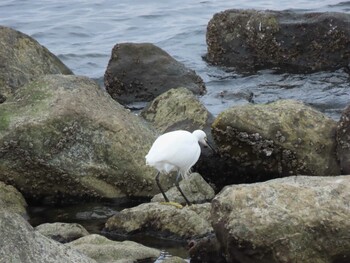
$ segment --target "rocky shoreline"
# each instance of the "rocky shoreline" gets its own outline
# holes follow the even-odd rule
[[[214,118],[195,96],[205,93],[204,81],[192,70],[187,68],[158,47],[148,43],[120,43],[115,45],[105,75],[106,91],[90,78],[75,75],[53,54],[29,36],[15,30],[0,26],[0,84],[0,224],[1,242],[0,262],[135,262],[139,260],[157,260],[162,251],[129,241],[113,241],[101,235],[91,234],[78,224],[65,224],[60,222],[32,227],[27,221],[26,200],[56,204],[61,202],[132,198],[146,198],[151,201],[122,211],[108,219],[101,234],[130,236],[142,232],[166,239],[188,242],[191,259],[195,262],[315,262],[323,263],[348,262],[350,257],[350,174],[350,103],[337,122],[302,102],[293,100],[282,100],[262,105],[252,103],[227,109]],[[276,67],[283,71],[311,72],[349,67],[350,55],[350,15],[329,13],[320,14],[243,10],[227,10],[214,16],[208,25],[207,39],[208,49],[207,60],[214,64],[249,71],[264,68]],[[189,179],[180,183],[193,205],[180,208],[163,203],[154,179],[155,171],[146,165],[144,157],[158,134],[178,129],[204,129],[217,150],[217,154],[203,149],[201,157]],[[162,177],[170,201],[185,203],[174,187],[174,177]],[[138,115],[125,107],[134,102],[149,103]],[[174,262],[186,262],[182,259],[173,257]]]

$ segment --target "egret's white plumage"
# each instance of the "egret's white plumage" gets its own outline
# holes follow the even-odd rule
[[[168,173],[172,171],[179,171],[182,176],[186,178],[192,166],[198,161],[201,151],[199,144],[199,142],[207,146],[206,140],[206,135],[202,130],[197,130],[192,133],[182,130],[178,130],[166,133],[157,138],[146,157],[146,164],[155,168],[162,173]]]
[[[156,139],[148,153],[145,157],[146,159],[146,164],[157,169],[158,171],[156,178],[157,183],[166,201],[168,200],[159,182],[159,173],[167,174],[172,171],[178,171],[178,176],[176,180],[176,185],[188,204],[190,204],[180,188],[178,184],[179,175],[186,179],[192,166],[198,161],[201,151],[199,143],[210,147],[206,141],[206,136],[205,132],[201,130],[197,130],[192,133],[182,130],[178,130],[163,134]]]

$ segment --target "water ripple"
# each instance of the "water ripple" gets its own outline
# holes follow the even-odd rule
[[[154,43],[162,48],[178,60],[196,71],[206,82],[208,93],[200,99],[214,115],[231,106],[248,103],[246,94],[254,94],[253,98],[255,103],[264,103],[283,98],[292,98],[302,100],[318,108],[333,118],[337,119],[342,108],[349,104],[349,85],[348,75],[341,71],[332,73],[328,72],[322,72],[317,74],[305,75],[276,74],[268,71],[262,71],[252,76],[241,75],[210,66],[201,58],[206,52],[205,36],[207,23],[215,13],[232,8],[247,8],[281,10],[283,9],[315,11],[331,11],[350,12],[350,1],[343,2],[332,0],[297,0],[292,2],[288,0],[276,1],[259,0],[255,1],[198,0],[190,1],[162,1],[152,0],[148,1],[136,0],[132,2],[125,0],[115,1],[111,0],[71,1],[66,0],[58,1],[41,1],[1,0],[0,5],[0,24],[14,28],[32,36],[60,58],[76,74],[85,75],[98,80],[102,79],[108,62],[111,50],[116,43],[127,42],[149,42]]]

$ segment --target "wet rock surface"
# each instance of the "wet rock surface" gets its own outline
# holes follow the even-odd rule
[[[308,72],[337,69],[348,65],[350,57],[350,15],[345,13],[302,13],[290,11],[270,11],[240,10],[232,9],[215,14],[208,24],[207,29],[207,43],[208,47],[207,60],[216,65],[232,67],[239,71],[253,71],[264,68],[276,68],[286,72]]]
[[[115,241],[110,240],[105,237],[96,234],[92,234],[81,238],[69,243],[68,245],[95,260],[100,263],[117,262],[138,262],[144,260],[153,260],[157,259],[160,255],[160,251],[156,249],[147,247],[132,241],[125,241],[121,242]]]
[[[210,212],[210,205],[209,203],[186,206],[182,208],[178,208],[172,205],[160,203],[145,203],[133,208],[125,209],[119,213],[108,219],[105,225],[105,229],[106,233],[118,235],[132,235],[142,232],[164,238],[176,240],[182,240],[191,239],[197,236],[203,236],[213,231],[212,228],[208,220]]]
[[[112,98],[123,104],[138,102],[150,101],[159,95],[172,88],[183,87],[187,88],[196,94],[203,94],[206,90],[203,80],[192,70],[187,68],[181,63],[177,61],[164,51],[158,47],[150,43],[121,43],[114,46],[105,74],[104,81],[107,92],[112,96]]]
[[[15,95],[0,106],[0,180],[15,186],[25,195],[33,199],[47,198],[55,202],[55,200],[66,201],[70,198],[120,198],[130,196],[152,196],[159,191],[154,181],[154,171],[145,165],[144,157],[154,139],[154,134],[134,115],[110,98],[108,94],[100,89],[96,83],[89,79],[84,77],[57,75],[46,75],[22,87]]]
[[[350,257],[350,220],[349,200],[350,186],[350,176],[325,177],[293,176],[256,184],[228,186],[212,201],[211,219],[216,235],[226,254],[227,262],[288,262],[319,263],[348,262]]]
[[[340,162],[340,163],[342,174],[350,174],[350,106],[348,106],[343,112],[337,126],[337,155]]]
[[[204,180],[200,174],[196,173],[192,173],[186,180],[181,180],[179,184],[180,187],[189,201],[192,203],[204,203],[210,201],[214,198],[215,194],[213,188]],[[175,186],[166,191],[166,195],[170,201],[179,203],[185,206],[186,202],[178,190]],[[154,196],[151,201],[154,202],[165,202],[163,195],[161,193]]]
[[[0,243],[0,262],[18,262],[35,263],[39,262],[44,263],[65,263],[69,262],[76,263],[96,263],[96,261],[75,250],[48,238],[35,231],[19,214],[9,212],[4,210],[0,210],[0,232],[1,236]]]
[[[248,105],[233,107],[221,113],[212,125],[212,133],[221,154],[235,161],[241,172],[248,177],[252,175],[256,180],[262,177],[279,177],[297,174],[304,174],[321,176],[340,175],[340,169],[335,156],[335,134],[336,122],[317,111],[299,102],[291,100],[282,100],[264,105]],[[244,178],[249,182],[249,178]]]
[[[210,126],[210,124],[214,118],[207,110],[201,102],[194,96],[192,92],[185,88],[178,88],[174,89],[171,89],[155,98],[141,113],[142,117],[149,122],[161,133],[167,132],[180,129],[191,131],[198,129],[204,129]]]
[[[1,45],[0,54],[0,103],[2,103],[19,88],[39,76],[46,74],[73,74],[71,70],[64,65],[57,57],[31,37],[25,34],[10,28],[0,26],[0,47]]]
[[[210,234],[204,237],[203,237],[189,241],[189,253],[191,260],[191,262],[195,262],[220,263],[226,263],[226,260],[220,244],[217,239],[215,233],[210,233]]]
[[[61,243],[65,243],[70,242],[79,238],[89,235],[88,231],[82,226],[80,224],[72,223],[67,223],[57,222],[55,223],[45,223],[35,227],[35,231],[36,231],[47,237],[57,241]]]

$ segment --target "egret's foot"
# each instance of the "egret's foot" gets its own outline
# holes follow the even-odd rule
[[[170,201],[168,202],[160,202],[160,204],[167,205],[175,206],[175,207],[180,209],[184,207],[179,203]]]

